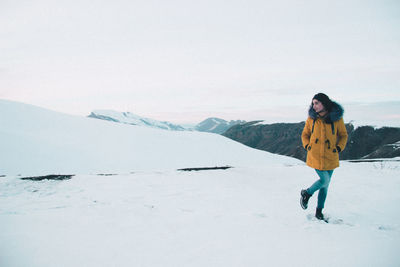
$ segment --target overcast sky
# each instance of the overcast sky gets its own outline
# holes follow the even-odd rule
[[[132,112],[147,117],[175,122],[198,122],[210,116],[248,120],[279,116],[283,118],[297,118],[300,110],[292,107],[306,107],[315,93],[322,91],[341,103],[389,101],[400,101],[400,0],[366,0],[309,1],[303,0],[276,1],[260,0],[203,0],[199,1],[179,0],[120,0],[106,1],[76,0],[0,0],[0,98],[24,102],[72,114],[87,115],[94,109],[109,109]]]

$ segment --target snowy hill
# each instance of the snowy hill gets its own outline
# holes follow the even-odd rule
[[[238,124],[244,123],[245,122],[240,120],[234,121],[232,120],[228,122],[228,121],[218,118],[209,118],[205,120],[196,125],[195,130],[205,132],[210,132],[220,134],[224,133],[227,130],[231,127]]]
[[[185,129],[184,127],[164,121],[160,121],[148,118],[146,118],[133,114],[129,112],[119,112],[111,110],[95,110],[87,117],[101,119],[110,121],[122,123],[149,127],[163,129],[167,130],[184,131]]]
[[[324,213],[331,219],[329,224],[313,218],[317,196],[311,197],[309,209],[304,212],[299,205],[300,190],[316,180],[316,173],[298,160],[252,149],[219,135],[197,132],[174,132],[67,115],[24,104],[0,100],[0,266],[11,267],[28,266],[33,267],[74,266],[102,267],[115,266],[212,267],[317,266],[332,267],[399,266],[398,248],[400,244],[400,213],[398,207],[400,201],[399,158],[388,161],[355,163],[345,162],[334,172]],[[68,180],[28,180],[20,176],[51,173],[77,174]],[[177,171],[176,168],[232,165],[232,169],[192,172]]]
[[[138,170],[173,169],[191,167],[217,166],[226,165],[239,166],[245,164],[258,164],[283,160],[271,154],[249,148],[225,137],[207,133],[182,131],[174,132],[144,127],[112,123],[107,121],[62,114],[26,104],[0,100],[0,145],[2,152],[0,156],[0,175],[10,175],[20,174],[24,175],[60,173],[68,174],[87,173],[127,173]],[[298,162],[289,158],[284,158],[286,162]]]

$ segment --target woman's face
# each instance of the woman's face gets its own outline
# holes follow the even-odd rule
[[[325,110],[325,108],[321,102],[316,99],[314,99],[312,100],[313,108],[315,111],[315,112],[319,113]]]

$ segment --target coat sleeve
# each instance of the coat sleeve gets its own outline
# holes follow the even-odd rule
[[[342,152],[345,148],[347,143],[348,136],[346,128],[342,117],[338,123],[338,133],[337,131],[338,139],[337,146],[339,146]]]
[[[311,118],[307,119],[301,136],[302,140],[303,147],[306,149],[310,142],[311,130],[312,132],[311,127],[310,119]]]

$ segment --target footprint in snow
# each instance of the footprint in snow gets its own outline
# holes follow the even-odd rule
[[[380,230],[385,231],[391,231],[396,230],[396,228],[392,226],[388,225],[381,225],[377,228]]]
[[[264,213],[256,213],[253,215],[259,218],[267,218],[268,216]]]
[[[192,213],[195,211],[191,209],[181,209],[183,208],[179,209],[183,212],[188,213]]]
[[[325,222],[325,223],[341,225],[354,226],[353,224],[343,221],[343,219],[338,218],[334,218],[329,215],[325,215],[325,220],[319,220],[312,214],[308,214],[307,217],[308,220],[311,221]]]

